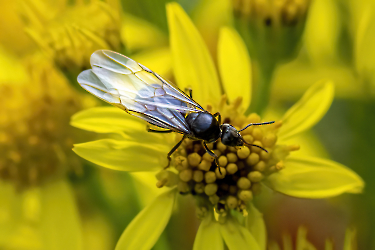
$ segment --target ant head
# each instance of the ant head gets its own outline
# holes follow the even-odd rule
[[[231,146],[243,146],[244,144],[250,146],[254,146],[260,148],[266,152],[268,152],[267,150],[262,147],[258,145],[251,144],[246,142],[240,134],[239,132],[240,132],[253,125],[262,125],[271,124],[275,122],[273,121],[269,122],[259,123],[251,123],[249,124],[244,128],[240,130],[235,129],[232,125],[225,123],[220,126],[222,132],[221,135],[221,141],[224,145]]]
[[[222,133],[221,134],[221,141],[224,145],[231,146],[242,146],[244,145],[244,141],[238,130],[233,127],[232,125],[225,123],[220,126],[221,128]]]

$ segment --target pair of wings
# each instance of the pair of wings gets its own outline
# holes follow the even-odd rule
[[[186,113],[195,112],[204,112],[204,109],[197,103],[176,87],[171,84],[154,72],[144,66],[125,56],[115,52],[107,50],[98,50],[92,54],[90,61],[92,69],[86,70],[80,73],[77,79],[80,85],[86,90],[97,97],[113,105],[121,108],[131,114],[159,127],[188,134],[190,130],[185,120]]]

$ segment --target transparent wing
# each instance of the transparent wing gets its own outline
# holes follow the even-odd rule
[[[181,131],[185,133],[189,133],[189,129],[184,118],[187,113],[192,112],[201,112],[205,110],[202,107],[177,88],[152,71],[142,65],[127,57],[115,52],[107,50],[100,50],[93,53],[90,60],[92,69],[83,71],[78,77],[78,81],[82,87],[94,95],[111,104],[119,107],[125,110],[131,114],[141,118],[152,124],[163,128]]]

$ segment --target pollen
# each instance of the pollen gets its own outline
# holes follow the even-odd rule
[[[205,210],[210,207],[216,212],[218,221],[225,221],[225,216],[232,210],[236,210],[243,214],[247,214],[247,208],[253,197],[259,195],[262,191],[262,181],[275,172],[282,171],[285,167],[283,161],[290,153],[299,149],[299,145],[278,145],[277,136],[278,130],[282,125],[281,121],[277,121],[273,124],[258,126],[251,126],[240,132],[246,142],[245,146],[232,147],[224,145],[220,140],[206,145],[217,155],[217,159],[207,153],[201,141],[197,141],[186,139],[173,155],[174,159],[174,166],[178,173],[178,182],[177,187],[180,193],[184,195],[190,194],[197,198],[199,204],[204,204]],[[239,102],[237,101],[230,104],[221,103],[219,106],[223,121],[232,125],[238,129],[243,128],[250,123],[257,123],[262,122],[261,117],[254,113],[246,117],[239,111],[240,107]],[[157,187],[163,184],[163,180],[159,180]],[[178,137],[175,141],[179,141],[182,137]],[[202,211],[201,207],[198,211]]]

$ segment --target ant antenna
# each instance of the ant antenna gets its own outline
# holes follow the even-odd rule
[[[264,148],[258,145],[252,144],[246,144],[248,145],[257,147],[263,150],[268,153],[268,151]]]
[[[253,146],[257,147],[263,150],[268,153],[268,151],[264,148],[258,145],[248,143],[242,138],[243,141],[246,145]]]
[[[274,121],[269,121],[271,122],[256,123],[251,123],[247,125],[247,126],[237,132],[240,132],[244,130],[253,125],[263,125],[272,124],[276,122]],[[266,149],[265,151],[267,152]],[[256,146],[255,144],[254,146]]]

